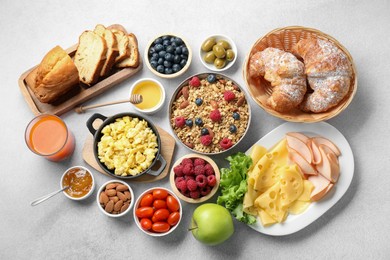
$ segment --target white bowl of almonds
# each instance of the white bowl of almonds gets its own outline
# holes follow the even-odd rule
[[[132,189],[126,182],[118,180],[112,180],[103,184],[100,188],[97,194],[97,203],[99,208],[102,213],[110,217],[120,217],[126,215],[130,211],[134,204],[134,194]]]

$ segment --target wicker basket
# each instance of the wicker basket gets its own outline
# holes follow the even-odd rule
[[[351,102],[357,90],[357,78],[356,69],[352,57],[345,47],[340,44],[336,39],[318,30],[299,26],[290,26],[287,27],[276,29],[270,32],[255,42],[246,58],[243,69],[243,76],[252,97],[259,106],[272,115],[288,121],[297,122],[304,122],[309,123],[327,120],[337,115],[345,109]],[[322,113],[309,113],[296,109],[287,113],[282,113],[274,110],[266,105],[266,101],[272,93],[272,89],[270,83],[262,78],[253,78],[249,76],[249,63],[250,59],[256,52],[261,51],[269,47],[273,47],[290,52],[293,46],[301,39],[311,38],[314,37],[330,40],[344,52],[351,63],[353,72],[350,90],[346,96],[338,105],[327,111]]]

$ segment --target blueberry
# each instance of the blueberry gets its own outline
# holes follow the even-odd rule
[[[170,40],[171,37],[169,35],[165,35],[161,37],[163,41],[164,40]]]
[[[182,54],[179,56],[183,59],[188,60],[188,56],[184,54]]]
[[[183,67],[186,65],[187,61],[188,60],[182,59],[180,62],[180,66]]]
[[[181,57],[178,55],[174,55],[173,61],[175,64],[179,64],[181,60]]]
[[[156,68],[159,73],[164,73],[164,66],[162,65],[158,65],[157,68]]]
[[[187,47],[183,47],[182,49],[182,53],[185,55],[188,55],[189,54],[188,49]]]
[[[157,61],[159,57],[158,53],[153,53],[151,57],[151,60],[156,60]]]
[[[173,64],[172,69],[174,73],[175,73],[181,70],[181,66],[178,64]]]
[[[169,45],[168,46],[167,45],[165,49],[167,53],[174,53],[175,49],[173,46]]]
[[[207,80],[209,83],[213,83],[217,81],[215,80],[217,80],[215,75],[213,74],[209,74],[207,78]]]
[[[201,132],[202,137],[204,135],[208,135],[209,133],[209,132],[207,128],[203,128],[202,127]]]
[[[175,54],[179,54],[178,55],[182,54],[182,48],[180,47],[176,47],[175,50]]]
[[[163,50],[159,52],[159,57],[164,58],[164,57],[166,53],[167,52]]]
[[[185,122],[186,125],[190,127],[194,126],[193,125],[193,121],[191,119],[187,119]]]
[[[155,70],[157,68],[158,64],[159,63],[155,60],[152,60],[150,63],[150,64]]]
[[[160,52],[160,51],[164,50],[164,49],[163,45],[159,43],[160,44],[156,44],[154,47],[154,48],[156,52]]]
[[[175,50],[177,46],[177,44],[175,42],[171,42],[170,46],[172,46]]]
[[[181,38],[177,37],[175,37],[175,41],[177,45],[179,45],[183,44],[183,42]]]
[[[151,47],[149,50],[149,56],[155,53],[156,51],[154,47]]]
[[[172,68],[167,68],[169,67],[165,68],[165,74],[172,74],[173,72]]]
[[[163,65],[164,61],[164,59],[163,58],[159,58],[157,62],[158,62],[159,65]]]
[[[172,62],[174,59],[174,57],[171,53],[167,52],[164,57],[166,61]]]
[[[230,125],[229,130],[231,133],[235,133],[237,130],[236,126],[234,125]]]
[[[199,106],[202,105],[203,101],[202,98],[196,98],[195,103],[198,107]]]
[[[158,37],[160,38],[157,38],[154,42],[155,46],[157,44],[161,44],[162,42],[162,38]]]
[[[201,118],[196,118],[195,120],[195,124],[199,126],[203,125],[203,122]]]
[[[240,118],[240,114],[236,112],[233,113],[233,117],[235,120],[239,120]]]
[[[169,39],[165,39],[164,41],[163,39],[163,46],[168,46],[170,44],[170,40]]]
[[[169,61],[165,60],[163,64],[165,66],[163,67],[170,68],[172,67],[172,63]]]

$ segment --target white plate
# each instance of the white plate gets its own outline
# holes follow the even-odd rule
[[[354,157],[350,145],[343,135],[335,128],[329,124],[324,122],[314,123],[308,124],[287,122],[276,128],[259,140],[256,144],[262,145],[268,149],[272,147],[285,136],[286,132],[301,132],[309,136],[322,136],[327,138],[337,145],[341,152],[341,156],[339,157],[340,171],[340,175],[339,179],[331,191],[323,198],[317,202],[312,202],[306,211],[298,215],[289,214],[285,222],[272,225],[268,227],[263,227],[259,218],[256,223],[248,226],[261,233],[274,236],[280,236],[292,234],[306,227],[320,217],[334,205],[335,205],[348,189],[352,180],[354,172]],[[249,155],[251,148],[245,153]]]

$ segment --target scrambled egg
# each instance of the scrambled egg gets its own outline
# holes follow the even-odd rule
[[[107,166],[110,170],[115,169],[114,173],[121,176],[136,175],[147,169],[153,161],[158,150],[157,136],[149,126],[146,121],[126,116],[125,117],[116,119],[116,122],[109,124],[102,129],[103,136],[98,144],[98,159]]]

